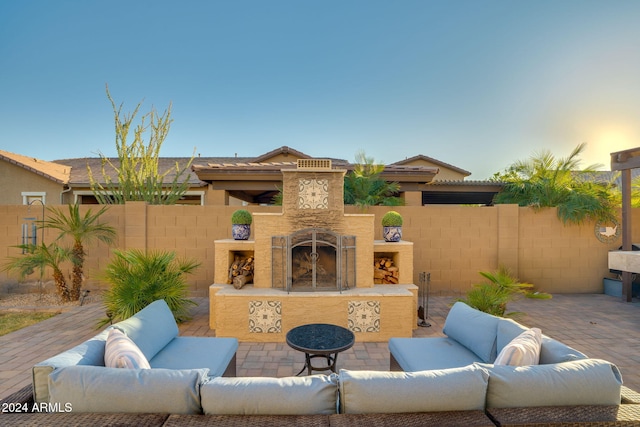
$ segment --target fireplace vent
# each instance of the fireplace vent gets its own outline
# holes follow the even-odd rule
[[[297,169],[315,169],[330,170],[332,167],[332,161],[329,159],[297,159]]]

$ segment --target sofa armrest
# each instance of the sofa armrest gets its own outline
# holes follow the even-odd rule
[[[81,365],[104,366],[104,355],[106,339],[111,326],[94,337],[70,349],[45,360],[34,365],[32,369],[32,378],[34,397],[36,403],[49,402],[48,379],[49,375],[56,369],[70,366]]]

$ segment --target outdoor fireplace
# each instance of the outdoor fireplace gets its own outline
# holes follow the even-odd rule
[[[355,236],[342,236],[329,230],[318,228],[307,228],[293,233],[287,236],[272,236],[272,287],[290,291],[340,291],[350,288],[355,285]]]
[[[282,212],[257,212],[253,214],[252,239],[243,241],[229,239],[215,240],[215,283],[210,286],[210,326],[219,337],[232,336],[247,342],[285,341],[287,331],[299,325],[313,323],[330,323],[349,328],[361,341],[383,341],[393,337],[411,336],[412,330],[417,327],[417,288],[413,283],[413,243],[405,241],[391,243],[375,239],[375,217],[373,213],[345,213],[343,192],[345,169],[332,169],[330,160],[308,162],[300,160],[295,169],[282,168]],[[226,285],[237,259],[251,259],[253,263],[253,280],[245,286]],[[378,280],[374,274],[374,259],[384,260],[384,267],[378,261],[377,276],[384,270],[385,277]]]

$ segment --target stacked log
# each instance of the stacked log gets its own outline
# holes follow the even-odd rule
[[[234,261],[229,269],[228,284],[233,284],[234,288],[241,289],[245,285],[253,282],[254,266],[254,257],[243,257],[236,255]]]
[[[390,258],[383,257],[379,258],[374,258],[374,284],[399,284],[399,268],[395,266],[393,260]]]

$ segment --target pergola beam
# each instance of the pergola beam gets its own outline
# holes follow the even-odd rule
[[[611,171],[621,171],[622,213],[622,251],[632,251],[632,223],[631,200],[631,169],[640,168],[640,148],[611,153]],[[622,272],[622,289],[623,301],[632,302],[632,272]]]

